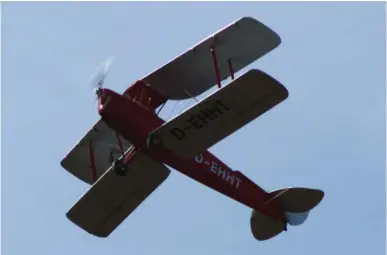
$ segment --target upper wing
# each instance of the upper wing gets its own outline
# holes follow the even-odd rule
[[[286,88],[273,78],[259,70],[251,70],[190,108],[180,115],[155,130],[151,135],[160,139],[164,147],[183,158],[187,159],[197,155],[240,128],[281,102],[288,97],[288,92]]]
[[[170,170],[160,163],[150,158],[139,152],[136,152],[129,166],[129,170],[126,176],[119,176],[110,168],[86,193],[69,211],[66,216],[75,224],[91,234],[101,237],[106,237],[154,191],[170,174]]]
[[[103,174],[111,165],[111,157],[118,158],[121,156],[121,150],[116,132],[109,128],[101,118],[74,147],[65,157],[61,162],[62,167],[64,168],[75,176],[87,183],[91,184]],[[94,159],[96,172],[94,174],[90,162],[90,142],[94,155]],[[122,137],[120,138],[124,152],[126,152],[132,145]]]
[[[184,99],[201,94],[213,86],[217,83],[212,60],[211,48],[214,44],[215,47],[220,75],[221,80],[225,79],[230,76],[228,59],[231,59],[232,65],[232,69],[236,72],[245,67],[278,46],[281,42],[280,37],[272,30],[263,24],[252,18],[244,17],[231,24],[207,38],[159,69],[141,79],[147,83],[169,99]]]

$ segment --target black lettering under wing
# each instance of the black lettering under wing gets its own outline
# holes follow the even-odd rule
[[[288,92],[286,88],[272,77],[261,71],[257,70],[250,70],[192,107],[154,131],[152,132],[162,139],[163,146],[177,155],[185,159],[191,158],[207,149],[231,134],[284,100],[288,97]]]

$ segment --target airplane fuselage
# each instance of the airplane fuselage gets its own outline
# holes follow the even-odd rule
[[[110,90],[104,89],[104,95],[99,100],[99,113],[109,127],[120,133],[123,137],[133,144],[136,149],[141,151],[147,155],[197,181],[247,206],[280,221],[284,216],[282,210],[271,203],[268,203],[271,199],[270,195],[240,172],[233,170],[210,152],[206,151],[188,160],[183,159],[164,148],[148,148],[146,141],[150,132],[162,125],[165,121],[152,111],[137,102],[127,97],[118,94]]]

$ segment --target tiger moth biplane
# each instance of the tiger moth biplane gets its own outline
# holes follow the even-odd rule
[[[66,214],[69,220],[90,234],[100,237],[107,237],[154,191],[166,180],[170,173],[169,167],[174,169],[204,185],[225,195],[252,209],[250,223],[253,236],[258,240],[267,240],[287,230],[288,225],[300,225],[305,221],[311,209],[318,205],[323,198],[324,192],[318,189],[300,188],[286,188],[267,192],[239,171],[229,167],[207,149],[211,147],[283,101],[288,97],[288,90],[271,76],[260,70],[252,69],[235,78],[235,73],[242,69],[278,46],[281,42],[280,37],[265,25],[250,17],[244,17],[227,26],[194,46],[170,62],[131,85],[122,95],[102,86],[107,69],[101,74],[95,91],[97,96],[100,119],[61,161],[61,166],[76,177],[92,186]],[[198,96],[218,84],[219,89],[169,121],[163,120],[157,113],[168,100],[183,100]],[[230,82],[223,87],[221,82],[230,77]]]

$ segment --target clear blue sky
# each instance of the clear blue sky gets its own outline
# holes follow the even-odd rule
[[[6,255],[27,254],[135,254],[139,255],[160,254],[176,255],[217,254],[229,255],[242,254],[319,254],[385,254],[386,202],[385,70],[386,42],[385,3],[111,3],[4,3],[2,13],[2,251]],[[279,33],[283,42],[278,48],[249,67],[262,69],[283,82],[290,92],[290,98],[275,109],[210,149],[233,168],[238,169],[268,190],[289,186],[302,186],[320,188],[327,192],[324,201],[313,211],[305,224],[266,242],[258,242],[252,236],[249,224],[251,210],[173,171],[170,178],[128,219],[108,239],[99,239],[82,231],[67,220],[65,214],[70,207],[89,187],[60,168],[60,160],[98,118],[93,102],[94,97],[87,83],[90,76],[100,62],[112,55],[117,57],[107,81],[107,86],[121,92],[131,83],[169,60],[210,34],[242,16],[253,16]]]

